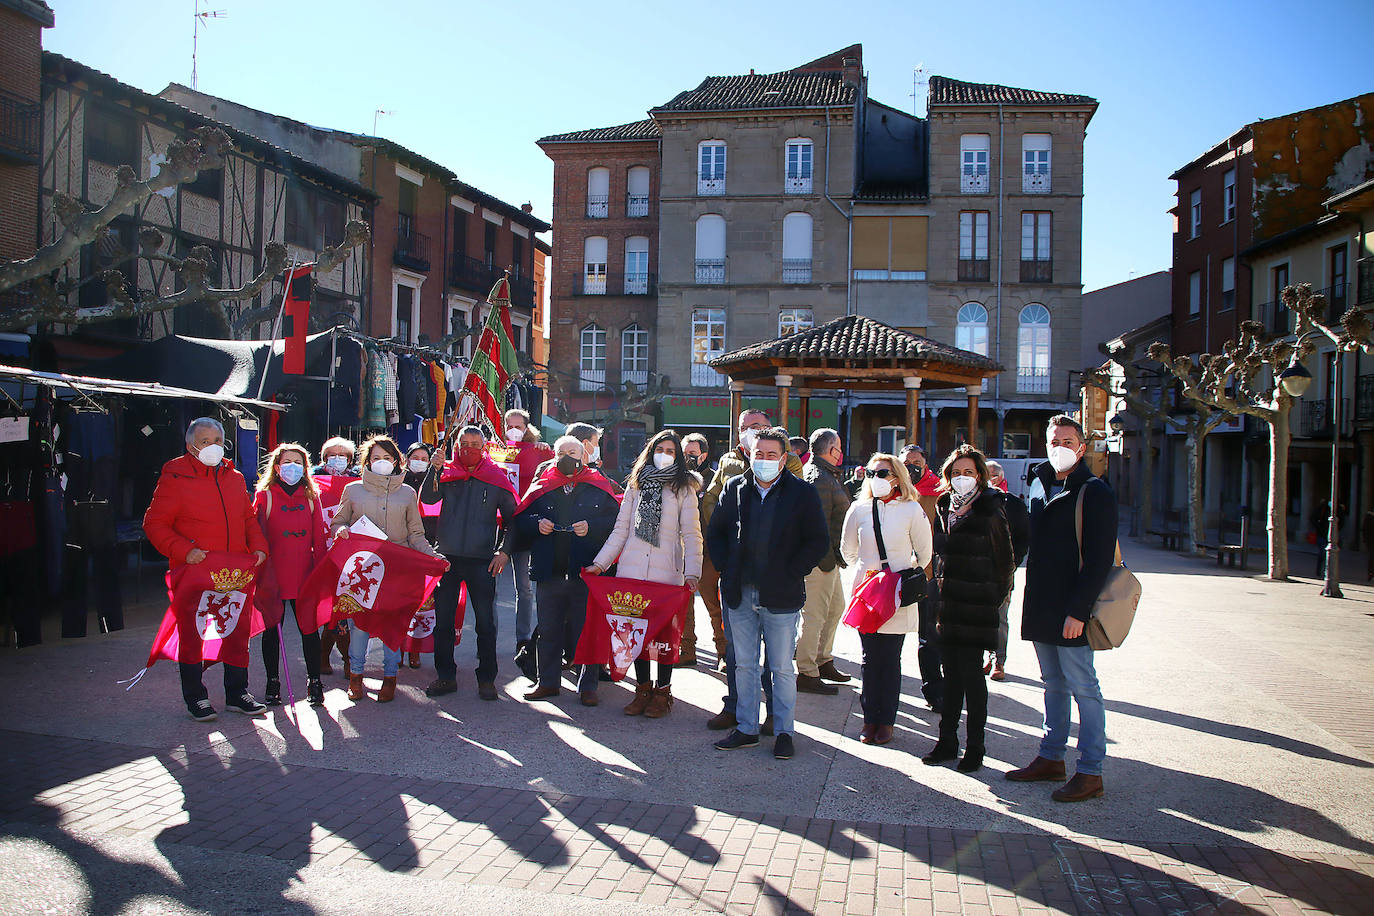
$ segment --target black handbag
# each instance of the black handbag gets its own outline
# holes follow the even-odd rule
[[[914,604],[925,599],[927,595],[927,582],[924,569],[918,567],[900,571],[899,607]],[[874,536],[883,570],[890,571],[882,534],[877,499],[872,504]]]

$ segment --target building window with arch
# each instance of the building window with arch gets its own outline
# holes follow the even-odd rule
[[[696,220],[695,280],[697,285],[717,285],[725,283],[726,267],[726,226],[724,218],[717,214],[704,214]]]
[[[1050,389],[1051,332],[1050,314],[1044,305],[1033,303],[1022,308],[1019,318],[1018,343],[1017,392],[1047,394]]]
[[[813,141],[805,138],[795,138],[787,141],[785,149],[785,174],[784,191],[789,194],[811,194],[813,189]]]
[[[584,243],[584,272],[581,292],[585,295],[605,295],[607,290],[606,285],[608,243],[606,237],[587,237]]]
[[[605,329],[593,323],[583,328],[580,335],[579,380],[579,389],[586,391],[598,391],[603,389],[605,385],[606,355],[607,342]]]
[[[804,307],[783,307],[779,311],[778,337],[790,336],[811,329],[814,325],[814,313],[812,308]]]
[[[625,241],[625,256],[624,295],[647,295],[650,291],[648,268],[648,238],[644,236],[630,236]]]
[[[810,283],[812,279],[813,222],[810,214],[803,212],[786,213],[783,222],[783,240],[782,283]]]
[[[627,217],[635,218],[648,216],[649,207],[650,169],[644,166],[634,166],[629,169],[627,175]]]
[[[726,385],[726,377],[709,366],[709,361],[725,352],[725,308],[695,308],[692,313],[691,384],[700,387],[720,387]]]
[[[963,305],[957,313],[956,336],[955,347],[985,356],[989,356],[988,312],[982,304],[975,302],[970,302]],[[985,377],[982,384],[983,390],[987,390],[988,381]]]
[[[649,331],[633,323],[623,329],[621,336],[621,381],[634,383],[642,387],[647,384],[649,367]]]
[[[602,167],[595,167],[588,170],[586,214],[588,218],[607,218],[609,214],[609,169]]]
[[[726,194],[726,142],[719,140],[705,140],[698,145],[698,196],[717,196]]]

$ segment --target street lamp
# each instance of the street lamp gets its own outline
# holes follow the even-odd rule
[[[1285,392],[1295,398],[1300,398],[1305,394],[1313,380],[1312,374],[1295,357],[1293,363],[1279,374],[1279,380]]]
[[[1119,412],[1112,415],[1108,420],[1108,425],[1112,432],[1119,435],[1124,431],[1126,423],[1124,418]]]
[[[1323,597],[1344,598],[1339,583],[1338,561],[1339,557],[1339,455],[1341,430],[1342,354],[1338,343],[1333,360],[1333,402],[1328,409],[1333,421],[1331,471],[1327,542],[1325,547],[1324,584],[1321,593]],[[1285,392],[1295,398],[1301,398],[1309,388],[1313,380],[1312,373],[1303,366],[1295,352],[1293,362],[1279,374],[1279,382]],[[1299,345],[1309,336],[1319,331],[1310,331],[1298,340]]]

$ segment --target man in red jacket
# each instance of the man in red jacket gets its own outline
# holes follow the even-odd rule
[[[266,559],[267,544],[256,517],[243,475],[224,456],[224,428],[217,420],[203,417],[192,421],[186,432],[186,453],[164,464],[155,492],[144,517],[144,532],[151,544],[168,559],[172,567],[203,562],[208,551],[254,552],[260,566]],[[217,717],[203,682],[201,664],[180,664],[182,692],[192,719],[210,722]],[[266,707],[249,694],[247,667],[224,665],[224,681],[227,707],[251,716],[265,715]],[[180,639],[188,639],[192,634],[180,633]]]

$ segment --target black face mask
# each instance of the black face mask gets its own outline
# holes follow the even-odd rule
[[[582,467],[582,460],[569,455],[565,455],[558,458],[556,465],[558,471],[566,477],[573,477]]]
[[[918,480],[923,476],[925,469],[919,466],[911,464],[907,464],[906,467],[913,483]]]

